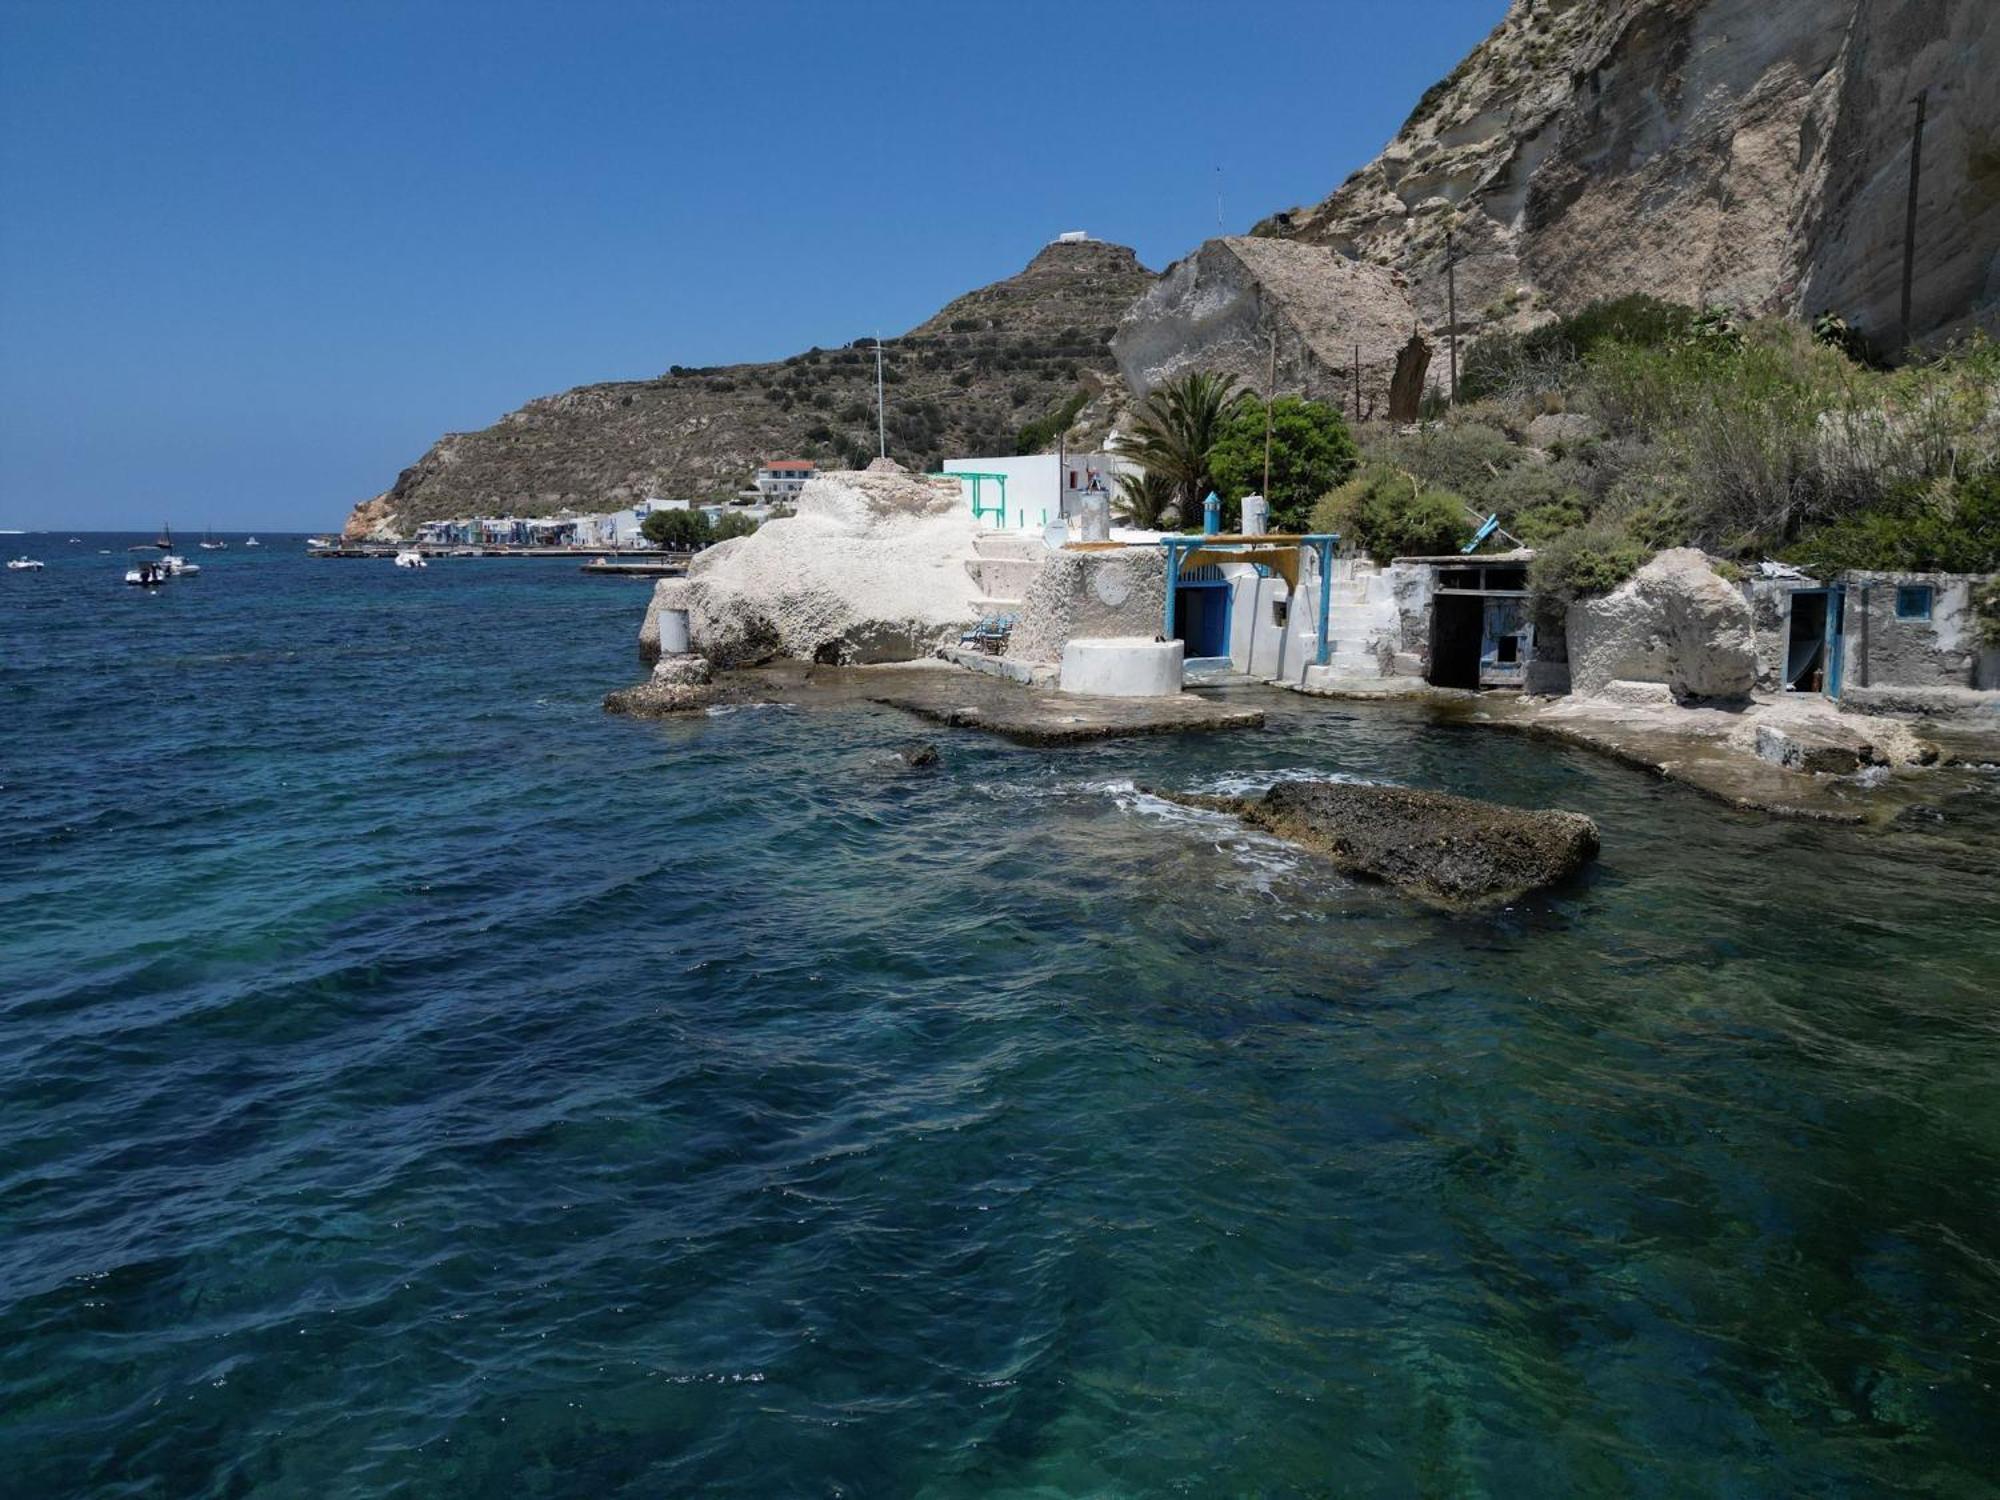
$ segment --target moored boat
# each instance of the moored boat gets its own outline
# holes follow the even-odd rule
[[[24,556],[9,560],[6,565],[9,570],[22,571],[43,569],[44,562]]]
[[[394,565],[400,568],[427,568],[427,562],[421,552],[413,547],[402,547],[394,555]]]

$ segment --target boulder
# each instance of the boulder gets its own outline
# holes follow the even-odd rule
[[[1529,443],[1536,448],[1547,449],[1562,445],[1572,445],[1598,436],[1601,430],[1594,420],[1582,413],[1554,413],[1537,416],[1528,423],[1526,434]]]
[[[1278,783],[1261,800],[1154,792],[1175,802],[1233,813],[1255,827],[1323,854],[1344,873],[1386,882],[1445,903],[1489,902],[1558,881],[1577,871],[1600,847],[1595,823],[1583,815],[1563,811],[1518,809],[1441,793],[1393,787],[1303,781]]]
[[[766,521],[755,533],[707,548],[690,562],[686,580],[667,580],[657,587],[649,625],[657,642],[661,609],[686,608],[691,648],[718,666],[747,665],[777,657],[846,665],[925,658],[956,639],[976,618],[976,589],[966,563],[974,556],[974,522],[958,481],[925,479],[879,458],[867,470],[820,473],[803,487],[794,517]]]
[[[918,744],[906,747],[899,752],[899,757],[905,765],[911,768],[935,768],[940,762],[940,752],[934,742],[923,742]]]
[[[711,668],[707,658],[695,653],[660,656],[652,668],[651,681],[657,684],[678,686],[706,685],[711,679]]]
[[[1612,682],[1664,682],[1680,700],[1736,701],[1747,697],[1757,677],[1757,656],[1751,609],[1741,593],[1714,571],[1701,551],[1685,548],[1658,553],[1635,576],[1604,597],[1576,602],[1568,611],[1566,630],[1573,692],[1586,696],[1602,694]]]

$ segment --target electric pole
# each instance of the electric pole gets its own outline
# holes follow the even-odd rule
[[[886,459],[886,418],[885,414],[882,343],[878,334],[876,339],[877,369],[878,421],[878,455]]]

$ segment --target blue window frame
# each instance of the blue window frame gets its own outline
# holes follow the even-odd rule
[[[1904,620],[1930,620],[1932,616],[1934,589],[1928,585],[1897,586],[1895,594],[1895,617]]]

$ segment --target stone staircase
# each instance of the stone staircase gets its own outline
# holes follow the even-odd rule
[[[1027,588],[1049,552],[1039,533],[993,532],[980,532],[975,539],[975,556],[966,560],[966,566],[979,592],[975,604],[981,618],[1019,612]]]
[[[1354,679],[1420,675],[1422,669],[1419,657],[1396,650],[1385,665],[1380,648],[1399,641],[1400,624],[1395,605],[1380,574],[1366,564],[1345,560],[1337,564],[1330,585],[1328,632],[1331,647],[1328,668],[1331,676]]]

